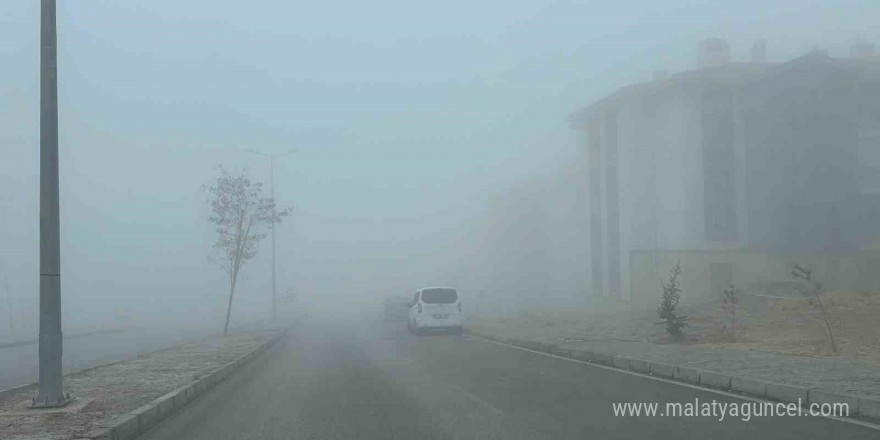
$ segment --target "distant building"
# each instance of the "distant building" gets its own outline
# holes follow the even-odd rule
[[[655,72],[654,81],[627,86],[572,115],[573,126],[584,133],[588,165],[591,289],[597,293],[629,299],[656,293],[660,278],[677,259],[681,262],[693,296],[713,295],[731,281],[740,284],[786,277],[785,261],[797,260],[821,267],[822,276],[842,282],[863,283],[880,270],[878,255],[867,251],[880,235],[880,62],[871,44],[858,43],[847,59],[836,59],[817,51],[781,64],[767,62],[764,41],[752,46],[750,62],[731,62],[729,45],[721,39],[709,39],[700,44],[696,70],[670,75]]]
[[[586,233],[587,217],[586,202],[583,197],[584,171],[582,164],[570,164],[552,176],[534,176],[519,181],[491,198],[483,231],[480,235],[483,241],[479,254],[483,259],[478,264],[464,265],[466,271],[474,272],[473,267],[482,268],[477,273],[485,279],[485,285],[492,286],[488,298],[495,302],[494,309],[512,313],[560,303],[572,305],[585,299],[584,290],[588,280],[582,269],[582,261],[587,258],[587,250],[580,244]]]

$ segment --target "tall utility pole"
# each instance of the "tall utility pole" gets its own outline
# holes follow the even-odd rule
[[[271,305],[271,310],[272,320],[276,321],[276,250],[275,227],[275,221],[270,223],[271,233],[271,254],[272,258],[271,269],[272,300]],[[275,159],[299,151],[298,149],[291,149],[284,152],[272,155],[249,149],[244,151],[254,154],[269,158],[270,186],[270,197],[272,198],[274,206],[276,206],[274,192],[274,163]],[[273,207],[273,219],[276,213]]]
[[[33,407],[56,407],[66,405],[71,400],[63,394],[61,361],[62,352],[60,257],[59,197],[58,142],[57,75],[56,0],[41,0],[41,10],[40,135],[40,279],[39,364],[39,392],[33,403]]]

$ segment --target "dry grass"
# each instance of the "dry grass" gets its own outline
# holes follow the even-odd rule
[[[697,336],[699,345],[704,348],[719,348],[769,351],[798,356],[821,357],[835,357],[849,359],[862,359],[880,367],[880,291],[833,291],[823,294],[822,300],[827,310],[838,348],[838,353],[832,353],[825,325],[818,310],[813,306],[811,298],[781,299],[767,299],[763,312],[749,311],[741,316],[743,323],[733,342],[721,332],[720,315],[716,310],[703,310],[693,318],[708,324],[714,321],[715,325],[706,325],[703,332]]]
[[[823,319],[809,298],[770,298],[744,294],[740,296],[735,337],[726,333],[723,326],[725,319],[720,300],[701,304],[681,305],[678,312],[689,317],[683,343],[700,349],[753,350],[805,357],[833,357],[841,359],[860,359],[880,367],[880,291],[833,291],[822,294],[822,301],[828,313],[839,352],[832,354]],[[545,334],[548,338],[569,336],[590,339],[606,339],[670,343],[658,321],[656,311],[648,308],[637,310],[598,310],[571,308],[560,310],[524,310],[518,315],[487,320],[486,323],[513,335]]]

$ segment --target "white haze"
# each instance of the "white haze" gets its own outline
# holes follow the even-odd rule
[[[326,301],[346,310],[363,310],[387,295],[407,295],[423,285],[456,285],[467,304],[481,292],[512,307],[579,300],[587,291],[588,245],[582,141],[566,122],[566,115],[622,86],[649,79],[653,69],[679,71],[693,68],[697,42],[714,35],[728,39],[738,60],[758,37],[768,39],[768,58],[782,62],[817,46],[841,56],[858,35],[880,42],[878,2],[743,1],[729,3],[692,1],[648,2],[506,1],[394,2],[171,1],[130,2],[93,0],[58,2],[63,317],[66,330],[153,322],[220,325],[228,290],[224,273],[206,259],[214,239],[202,184],[208,183],[218,163],[266,182],[269,163],[241,150],[247,148],[272,153],[295,147],[301,151],[276,163],[276,193],[279,204],[296,208],[293,217],[278,227],[278,285],[281,292],[293,285],[305,303]],[[8,279],[17,333],[35,334],[38,267],[39,1],[5,1],[0,9],[0,266],[0,336],[8,333],[4,280]],[[234,320],[255,319],[269,315],[269,246],[265,241],[257,258],[246,265],[235,305]],[[528,274],[512,270],[512,262],[529,265]]]

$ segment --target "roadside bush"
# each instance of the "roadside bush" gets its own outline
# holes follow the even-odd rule
[[[681,289],[679,280],[681,273],[680,263],[676,263],[669,275],[668,281],[664,282],[661,279],[662,295],[661,303],[657,310],[659,316],[661,320],[657,325],[664,325],[667,333],[673,341],[682,341],[684,336],[682,329],[687,326],[687,316],[678,316],[675,311],[679,301]]]
[[[736,317],[740,291],[734,284],[730,284],[723,292],[722,307],[725,317],[723,324],[725,333],[731,341],[735,341],[736,323]]]
[[[830,322],[829,317],[822,301],[821,296],[823,289],[822,285],[812,277],[812,270],[806,268],[795,263],[793,267],[792,274],[794,277],[807,282],[807,287],[801,290],[804,295],[810,298],[810,303],[816,311],[818,311],[825,325],[832,353],[837,355],[838,351]]]

